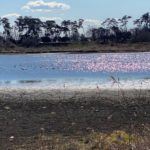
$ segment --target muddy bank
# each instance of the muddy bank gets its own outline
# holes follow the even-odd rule
[[[129,130],[131,125],[136,129],[140,131],[139,126],[146,124],[150,124],[150,105],[149,90],[145,91],[141,91],[144,92],[142,96],[137,95],[133,97],[128,97],[124,96],[133,94],[133,91],[128,91],[121,99],[121,92],[118,97],[118,91],[114,92],[115,91],[103,91],[100,95],[100,92],[89,91],[83,92],[79,91],[75,93],[67,92],[69,93],[55,90],[53,92],[35,91],[24,91],[20,92],[14,91],[10,92],[9,90],[2,93],[1,90],[0,95],[0,145],[4,147],[12,144],[10,137],[14,136],[16,142],[24,143],[22,139],[26,138],[31,137],[40,133],[44,128],[44,132],[49,135],[58,134],[69,136],[76,135],[83,135],[88,133],[94,130],[95,131],[104,133],[108,132],[112,132],[115,130]],[[145,92],[147,93],[147,97],[145,93]]]
[[[1,89],[0,94],[0,134],[9,136],[14,134],[23,135],[30,135],[34,134],[40,130],[40,128],[45,128],[49,133],[53,132],[64,133],[76,133],[77,131],[81,131],[85,132],[89,128],[99,130],[110,130],[114,128],[122,127],[130,122],[130,120],[135,121],[141,123],[149,123],[150,119],[150,90],[144,90],[139,93],[139,91],[128,90],[124,91],[113,91],[107,90],[101,91],[89,90],[79,91],[49,90],[50,91],[42,90],[8,90],[4,92]]]
[[[29,102],[25,103],[23,102],[19,103],[5,102],[0,102],[0,112],[1,110],[0,117],[0,134],[3,135],[10,136],[15,134],[20,135],[33,135],[37,133],[42,127],[49,133],[62,133],[66,134],[77,133],[78,131],[82,132],[86,132],[86,131],[91,129],[103,131],[107,131],[125,127],[127,124],[132,123],[129,121],[134,121],[140,123],[150,123],[150,107],[149,102],[143,99],[143,102],[137,100],[136,103],[129,103],[131,104],[123,103],[117,103],[119,102],[111,103],[103,103],[99,100],[92,100],[90,101],[83,100],[77,102],[73,101],[61,102],[37,102]]]
[[[19,102],[0,102],[0,145],[4,147],[15,143],[12,142],[17,142],[15,144],[24,143],[24,139],[38,135],[43,130],[48,135],[59,134],[67,136],[80,135],[84,135],[90,132],[94,131],[104,133],[112,132],[115,130],[130,130],[130,127],[134,128],[134,130],[139,130],[139,132],[142,132],[141,128],[138,127],[146,124],[150,124],[150,105],[148,100],[144,99],[138,99],[134,100],[134,103],[129,103],[123,102],[121,103],[117,102],[109,103],[106,98],[107,103],[101,102],[101,99],[93,100],[92,98],[90,101],[82,98],[82,101],[62,101],[56,102],[52,101],[24,102],[23,101]],[[15,141],[11,142],[10,137],[15,137]]]

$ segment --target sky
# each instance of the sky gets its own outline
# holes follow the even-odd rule
[[[80,18],[85,19],[85,23],[93,25],[98,25],[107,18],[120,18],[124,15],[129,15],[133,16],[133,20],[138,18],[143,14],[147,12],[150,12],[150,0],[53,0],[4,0],[0,0],[0,16],[3,17],[7,17],[11,20],[21,15],[24,16],[29,16],[38,17],[42,19],[42,20],[51,19],[58,21],[71,19],[69,20],[77,20]]]

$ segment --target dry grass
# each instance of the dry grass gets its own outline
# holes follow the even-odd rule
[[[11,149],[14,150],[149,150],[150,148],[150,140],[149,142],[150,136],[149,131],[145,131],[142,136],[132,131],[132,133],[127,132],[122,130],[114,131],[111,133],[101,133],[92,131],[92,132],[86,135],[82,136],[78,135],[79,136],[73,136],[53,135],[46,135],[42,129],[42,132],[38,135],[33,137],[27,138],[22,138],[20,144],[16,144],[15,137],[11,142]]]

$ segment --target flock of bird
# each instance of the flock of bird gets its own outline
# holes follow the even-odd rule
[[[93,54],[65,54],[62,53],[58,54],[44,54],[26,55],[22,55],[18,56],[12,55],[8,60],[6,55],[0,63],[0,86],[6,79],[7,83],[20,80],[23,81],[29,80],[31,84],[35,83],[35,80],[40,81],[44,79],[47,81],[52,80],[54,77],[54,82],[43,82],[43,85],[54,85],[51,87],[60,87],[61,84],[64,89],[66,86],[70,87],[74,85],[76,87],[82,86],[88,87],[86,86],[92,87],[96,85],[98,88],[97,83],[101,83],[101,87],[104,87],[105,79],[107,79],[109,83],[106,87],[108,87],[120,83],[119,78],[120,80],[120,74],[117,74],[117,79],[113,77],[114,73],[126,73],[128,75],[134,73],[133,79],[137,78],[134,76],[138,76],[138,73],[146,74],[146,76],[149,80],[150,72],[150,53],[112,53],[108,54],[108,53],[101,54],[97,53]],[[70,76],[77,78],[74,80],[68,80]],[[129,86],[126,87],[132,87],[132,83],[128,82]],[[145,87],[149,86],[150,82],[147,82]],[[92,78],[87,78],[89,73]],[[55,78],[57,73],[59,78]],[[136,84],[142,86],[137,81]],[[124,84],[125,86],[127,82],[125,80]],[[100,73],[102,72],[106,72],[106,74]],[[77,73],[80,76],[76,77]],[[1,57],[0,55],[0,60],[2,60]],[[19,61],[18,59],[19,56]],[[141,84],[141,79],[140,82]],[[25,82],[20,82],[23,83]]]
[[[5,60],[7,61],[7,65],[6,67],[4,61],[3,64],[0,64],[0,71],[3,72],[4,70],[4,65],[5,69],[13,71],[17,70],[24,71],[28,72],[36,70],[42,74],[44,72],[49,72],[49,73],[55,70],[56,71],[60,71],[87,72],[111,72],[150,72],[150,53],[113,53],[107,54],[109,53],[105,53],[103,54],[49,54],[29,55],[24,55],[19,57],[23,57],[23,62],[19,61],[19,63],[15,58],[15,57],[10,60]]]
[[[48,67],[46,68],[50,68],[58,70],[74,71],[81,72],[150,72],[150,53],[124,53],[120,54],[116,53],[118,54],[76,54],[66,55],[64,54],[60,55],[56,55],[51,59],[48,55],[46,61],[44,61],[45,65],[43,63],[43,67],[46,66]]]

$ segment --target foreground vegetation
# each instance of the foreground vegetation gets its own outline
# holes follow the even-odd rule
[[[40,133],[36,136],[28,138],[23,138],[18,141],[17,142],[15,138],[11,137],[9,139],[11,147],[11,149],[18,150],[69,150],[149,150],[150,148],[150,141],[149,143],[150,136],[150,132],[149,130],[145,128],[145,132],[141,135],[132,131],[132,133],[127,132],[122,130],[117,130],[110,133],[101,133],[93,131],[91,133],[84,135],[71,136],[55,135],[47,135],[44,133],[44,129],[41,129],[41,133]]]
[[[125,49],[129,49],[134,51],[138,49],[141,51],[149,51],[149,46],[147,47],[150,41],[150,14],[145,12],[140,18],[133,21],[134,27],[129,29],[128,24],[129,20],[133,17],[126,15],[119,19],[112,18],[108,18],[103,22],[102,22],[101,26],[96,28],[92,27],[88,29],[84,29],[84,19],[79,19],[78,21],[64,20],[59,24],[52,20],[42,21],[38,18],[34,18],[26,16],[25,17],[21,16],[16,19],[13,25],[11,25],[8,18],[0,18],[0,24],[2,28],[0,36],[0,53],[9,52],[18,52],[22,53],[27,52],[46,52],[42,49],[49,49],[46,51],[50,52],[51,50],[54,51],[54,49],[59,49],[59,51],[74,51],[87,51],[91,50],[100,51],[107,50],[105,51],[114,50],[118,50],[118,45],[121,47],[126,44]],[[141,49],[137,47],[140,45]],[[138,46],[133,46],[137,44]],[[124,48],[120,50],[121,52]],[[145,46],[145,42],[147,43]]]

